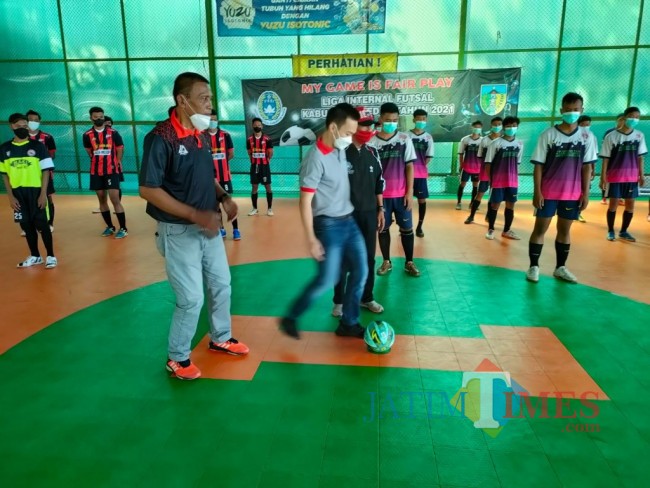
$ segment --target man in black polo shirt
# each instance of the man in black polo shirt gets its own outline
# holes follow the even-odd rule
[[[147,213],[157,221],[156,245],[165,260],[168,278],[176,296],[176,304],[169,335],[169,355],[166,367],[178,379],[191,380],[200,377],[200,370],[190,361],[191,343],[196,330],[204,298],[204,280],[208,297],[208,315],[210,327],[210,350],[235,355],[248,354],[249,348],[231,337],[231,321],[230,310],[231,294],[230,273],[223,240],[219,234],[221,219],[218,207],[221,203],[230,221],[236,217],[237,205],[216,181],[209,136],[203,131],[209,127],[212,98],[208,80],[199,74],[186,72],[179,75],[175,80],[173,94],[176,105],[169,118],[158,125],[146,136],[139,184],[141,197],[147,200]]]
[[[384,181],[382,177],[382,169],[377,150],[367,144],[375,134],[374,127],[374,118],[370,111],[366,110],[362,107],[356,107],[360,115],[357,132],[353,136],[353,143],[346,150],[346,156],[348,163],[348,173],[350,184],[350,196],[354,209],[353,216],[364,238],[367,252],[369,270],[374,270],[377,238],[377,232],[382,230],[385,222],[383,207],[383,195]],[[381,313],[384,309],[382,305],[375,301],[373,296],[374,278],[374,273],[369,271],[365,284],[361,301],[361,306],[375,313]],[[348,274],[345,265],[341,278],[334,290],[334,307],[332,313],[334,317],[342,316],[344,290]]]

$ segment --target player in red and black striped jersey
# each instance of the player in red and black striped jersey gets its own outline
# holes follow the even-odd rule
[[[229,194],[233,193],[232,179],[229,162],[234,156],[234,146],[230,134],[220,128],[217,118],[216,110],[211,110],[210,124],[207,133],[210,139],[212,158],[215,168],[215,177],[220,186]],[[241,235],[238,226],[238,222],[235,218],[232,222],[233,228],[233,240],[241,240]],[[226,231],[222,224],[221,229],[221,236],[226,238]]]
[[[88,111],[94,126],[83,134],[83,145],[91,159],[90,176],[90,189],[96,191],[102,216],[107,226],[101,236],[106,237],[115,234],[115,238],[122,239],[128,235],[124,209],[120,201],[119,196],[122,157],[124,144],[120,134],[110,127],[105,127],[104,109],[97,107],[93,107]],[[109,197],[114,208],[120,226],[117,232],[112,222],[108,201]]]
[[[252,126],[254,134],[248,138],[246,146],[251,162],[250,180],[252,185],[252,194],[251,196],[253,209],[247,214],[250,216],[258,214],[257,204],[258,196],[258,186],[260,183],[265,186],[268,206],[267,215],[273,216],[272,203],[273,198],[271,186],[271,182],[270,161],[273,155],[273,148],[271,140],[268,136],[262,133],[262,121],[258,118],[254,118],[252,122]]]
[[[52,160],[54,160],[56,151],[56,146],[55,141],[52,135],[40,130],[41,119],[41,115],[37,112],[33,110],[29,110],[26,115],[28,119],[29,137],[32,140],[37,140],[45,145],[49,153]],[[53,230],[54,215],[55,209],[52,196],[55,192],[53,181],[53,176],[54,169],[51,169],[48,183],[47,196],[48,202],[49,224],[52,232]]]

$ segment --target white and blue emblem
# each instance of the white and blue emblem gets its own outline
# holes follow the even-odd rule
[[[264,125],[273,126],[281,122],[285,116],[287,108],[282,106],[282,101],[278,95],[278,94],[273,91],[264,91],[258,99],[257,106],[258,114]]]

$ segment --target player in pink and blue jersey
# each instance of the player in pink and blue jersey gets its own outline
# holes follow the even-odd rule
[[[591,164],[597,160],[597,153],[593,137],[578,126],[578,120],[583,110],[583,97],[576,93],[568,93],[563,97],[561,111],[563,122],[544,131],[539,137],[531,161],[534,165],[534,191],[533,204],[536,216],[534,229],[530,237],[529,246],[530,267],[526,275],[527,280],[535,283],[539,281],[539,259],[542,251],[545,235],[553,218],[557,213],[557,236],[555,242],[556,258],[556,267],[553,276],[564,281],[575,283],[578,279],[565,267],[570,249],[570,231],[573,221],[577,219],[580,212],[587,207],[589,198],[589,187],[592,170]]]
[[[633,215],[635,200],[639,194],[638,190],[639,184],[644,185],[644,156],[647,152],[644,134],[635,129],[640,117],[640,110],[636,107],[629,107],[624,111],[625,119],[625,124],[623,128],[612,131],[605,138],[601,152],[603,160],[601,175],[601,188],[606,189],[609,200],[609,206],[607,214],[608,234],[607,239],[611,241],[616,240],[614,228],[617,207],[619,199],[624,199],[625,205],[621,230],[618,237],[623,240],[633,242],[637,241],[628,231]]]
[[[523,151],[523,143],[516,138],[519,122],[519,118],[510,116],[503,120],[504,135],[488,146],[485,158],[486,171],[489,175],[491,187],[490,204],[487,212],[488,224],[488,231],[485,236],[488,240],[494,240],[494,229],[496,217],[501,203],[505,201],[506,208],[504,212],[505,222],[502,237],[515,240],[521,239],[511,228],[514,217],[514,206],[517,200],[518,188],[518,167],[521,162]]]
[[[413,112],[415,128],[408,132],[414,147],[417,158],[413,163],[414,171],[414,195],[417,199],[418,203],[418,224],[416,228],[416,237],[425,237],[422,228],[424,217],[426,213],[426,200],[429,196],[427,181],[428,181],[428,165],[434,155],[434,142],[432,136],[425,131],[428,115],[426,111],[422,109],[418,109]]]
[[[461,210],[461,202],[463,193],[467,182],[471,179],[473,185],[470,206],[471,209],[471,203],[475,198],[477,193],[482,162],[479,156],[479,149],[482,138],[482,122],[478,120],[472,123],[472,133],[462,138],[459,145],[459,162],[461,170],[460,183],[457,192],[457,201],[456,210]]]

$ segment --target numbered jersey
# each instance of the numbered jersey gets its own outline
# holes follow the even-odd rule
[[[123,141],[119,133],[114,129],[107,127],[101,131],[97,131],[94,127],[83,134],[83,144],[86,149],[90,150],[91,154],[91,161],[90,174],[101,176],[121,173],[121,168],[117,159],[116,150],[124,146]]]

